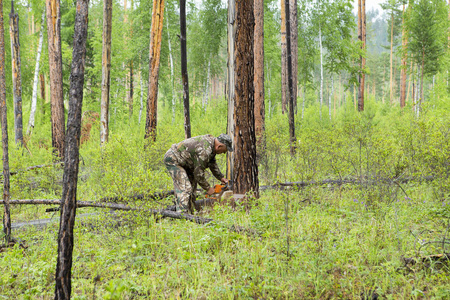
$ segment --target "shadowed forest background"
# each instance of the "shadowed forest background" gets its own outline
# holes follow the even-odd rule
[[[297,59],[295,107],[296,152],[291,153],[286,88],[282,75],[282,15],[279,1],[264,1],[264,89],[265,119],[264,144],[258,143],[257,156],[260,197],[206,207],[197,215],[215,220],[205,225],[148,214],[148,209],[162,209],[172,204],[173,197],[154,199],[136,197],[170,190],[174,187],[161,159],[168,148],[185,138],[180,43],[180,9],[178,1],[169,0],[165,3],[160,60],[156,141],[145,140],[146,105],[149,77],[149,53],[152,1],[113,1],[109,122],[109,141],[100,145],[100,107],[102,88],[102,43],[103,1],[91,0],[89,12],[77,200],[99,203],[117,202],[139,210],[126,212],[92,208],[77,208],[72,273],[72,299],[371,299],[375,297],[391,299],[449,298],[450,163],[449,4],[445,1],[388,1],[377,9],[366,11],[366,51],[361,50],[353,1],[297,1]],[[11,174],[11,200],[61,200],[63,167],[55,162],[52,140],[48,52],[46,22],[41,27],[44,4],[36,0],[13,2],[19,18],[24,146],[15,142],[12,63],[8,21],[12,3],[4,1],[6,100],[8,109],[9,163]],[[189,77],[191,135],[227,133],[227,3],[217,0],[187,2],[187,65]],[[0,297],[7,299],[49,299],[54,297],[54,290],[59,212],[56,205],[11,205],[12,237],[21,242],[0,251]],[[61,0],[61,38],[64,109],[67,117],[76,7],[75,1]],[[29,127],[37,51],[42,30],[43,40],[36,94],[37,102],[34,127]],[[364,110],[358,111],[358,80],[360,57],[365,57]],[[52,218],[47,226],[20,226],[23,221]],[[216,157],[223,173],[227,167],[226,156]],[[401,102],[402,69],[405,75],[404,106]],[[408,34],[408,47],[403,44],[406,30]],[[210,175],[210,184],[219,183]]]

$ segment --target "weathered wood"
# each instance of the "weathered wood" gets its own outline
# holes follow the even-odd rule
[[[88,12],[89,0],[77,0],[74,30],[73,47],[70,81],[69,96],[69,107],[64,157],[64,164],[63,187],[61,205],[60,224],[58,236],[58,253],[55,277],[55,299],[70,299],[71,293],[71,280],[72,256],[74,244],[74,231],[77,203],[77,183],[79,167],[79,150],[81,131],[81,125],[84,81],[86,48],[86,44],[88,24]]]
[[[5,65],[5,48],[4,29],[3,6],[3,0],[0,0],[0,116],[2,131],[3,166],[3,201],[4,207],[3,224],[3,228],[7,244],[11,239],[11,223],[9,203],[10,197],[10,177],[9,166],[8,143],[7,111],[6,92]]]

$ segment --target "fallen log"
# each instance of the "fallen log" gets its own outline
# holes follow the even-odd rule
[[[43,168],[48,167],[59,166],[64,164],[64,162],[55,162],[57,163],[45,164],[33,166],[28,167],[24,169],[20,169],[16,171],[10,171],[10,175],[15,175],[19,173],[28,171]],[[1,179],[3,176],[1,172],[0,177]]]

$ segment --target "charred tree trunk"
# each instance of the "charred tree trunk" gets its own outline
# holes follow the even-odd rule
[[[22,89],[21,66],[20,52],[19,31],[19,18],[18,14],[14,12],[14,4],[11,0],[11,11],[9,15],[10,19],[10,35],[11,45],[12,67],[13,88],[14,108],[14,118],[15,136],[15,140],[16,144],[23,145],[23,132],[22,109]]]
[[[227,71],[227,97],[228,102],[227,125],[227,133],[230,137],[234,137],[235,127],[235,116],[234,112],[235,94],[235,62],[234,58],[235,48],[235,35],[236,23],[235,0],[228,0],[227,41],[228,62]],[[226,178],[233,179],[234,156],[234,152],[227,152],[227,165]]]
[[[191,137],[190,111],[189,104],[189,88],[187,66],[187,57],[186,34],[186,0],[180,0],[180,33],[181,55],[181,70],[183,89],[184,116],[185,137],[186,139]]]
[[[40,59],[42,51],[43,39],[43,34],[45,18],[45,9],[42,15],[42,17],[41,26],[39,34],[40,35],[38,49],[36,57],[36,64],[33,82],[33,87],[31,103],[31,108],[29,121],[27,130],[27,134],[31,134],[31,132],[34,128],[35,122],[35,116],[37,105],[37,94],[39,77]]]
[[[71,78],[69,94],[69,108],[67,130],[67,137],[65,145],[65,151],[63,183],[63,190],[61,204],[60,225],[58,237],[58,254],[55,278],[56,279],[55,292],[55,299],[70,299],[71,291],[71,279],[72,257],[74,241],[74,235],[73,231],[75,223],[77,200],[77,183],[79,164],[79,147],[81,131],[81,119],[85,65],[86,45],[88,22],[88,10],[89,0],[77,0],[77,10],[75,19],[73,49],[71,72]]]
[[[110,92],[110,79],[111,57],[111,43],[112,21],[112,0],[105,0],[103,8],[103,20],[102,53],[102,77],[101,104],[100,141],[101,145],[102,145],[108,142],[109,134],[109,114]]]
[[[294,98],[295,96],[293,92],[292,56],[291,37],[290,9],[289,0],[285,0],[285,9],[286,17],[285,15],[286,25],[286,37],[287,59],[287,69],[289,96],[289,125],[290,145],[290,149],[291,155],[295,155],[296,147],[295,123],[294,120]]]
[[[7,112],[6,93],[5,59],[5,48],[4,29],[3,6],[3,0],[0,0],[0,115],[2,131],[3,166],[3,198],[4,204],[3,227],[6,239],[6,243],[9,243],[11,236],[11,223],[9,203],[10,199],[10,176],[9,167],[8,144]]]
[[[61,25],[60,4],[60,0],[46,0],[47,25],[48,37],[48,51],[50,75],[50,92],[51,110],[52,144],[53,149],[56,155],[63,159],[64,159],[65,125],[64,102],[63,92],[62,69],[62,59],[61,44],[60,29]]]
[[[235,186],[235,192],[242,194],[249,192],[253,193],[255,197],[259,197],[258,169],[256,159],[256,144],[254,110],[254,40],[254,6],[253,1],[236,0],[236,22],[235,45],[235,72],[236,84],[234,113],[235,115],[235,124],[234,143],[235,147],[234,162],[234,172],[233,181]]]
[[[156,140],[157,126],[157,107],[158,85],[160,57],[163,24],[164,4],[165,6],[164,0],[153,0],[152,21],[150,39],[149,62],[149,77],[147,101],[147,112],[145,130],[145,140],[150,138],[154,141]]]
[[[264,134],[265,130],[265,105],[264,100],[265,96],[264,89],[264,4],[263,0],[254,0],[255,30],[254,50],[255,68],[254,78],[255,98],[255,132],[258,145],[261,150],[265,148]]]

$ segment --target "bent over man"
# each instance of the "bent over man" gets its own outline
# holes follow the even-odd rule
[[[180,212],[188,212],[192,213],[194,210],[195,194],[197,183],[210,195],[214,193],[214,188],[210,186],[205,177],[205,169],[209,168],[214,176],[225,185],[228,181],[221,172],[216,162],[215,155],[233,151],[231,137],[225,134],[221,134],[217,138],[211,135],[204,135],[190,138],[173,145],[166,153],[164,157],[164,162],[167,169],[173,180],[176,199],[176,210]]]

